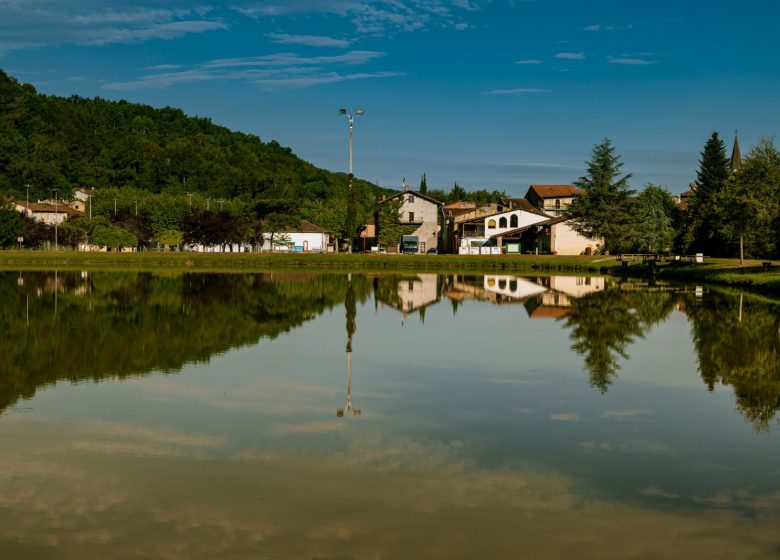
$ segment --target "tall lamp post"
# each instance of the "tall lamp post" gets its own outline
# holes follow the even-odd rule
[[[354,223],[355,217],[355,204],[353,188],[353,152],[352,148],[353,144],[353,122],[355,116],[361,116],[365,113],[363,109],[356,109],[354,115],[348,112],[343,108],[339,110],[339,115],[347,117],[349,126],[349,157],[348,180],[347,205],[347,213],[345,223],[345,229],[348,237],[347,252],[352,253],[352,237],[356,228]]]
[[[57,198],[58,194],[58,189],[53,189],[52,192],[54,200],[55,206],[54,224],[55,228],[55,252],[58,251],[58,219],[59,221],[58,212],[58,202]]]

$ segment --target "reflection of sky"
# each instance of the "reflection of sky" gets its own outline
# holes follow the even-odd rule
[[[687,318],[678,312],[629,348],[617,380],[604,395],[592,388],[562,322],[529,319],[525,308],[465,302],[454,317],[448,301],[427,308],[424,320],[375,309],[372,301],[358,308],[352,367],[352,401],[364,411],[360,418],[336,418],[346,399],[345,315],[340,307],[280,337],[226,353],[172,375],[151,375],[125,381],[46,388],[0,417],[0,558],[103,558],[108,547],[120,558],[139,550],[152,558],[367,558],[440,557],[513,557],[519,549],[537,558],[599,558],[618,550],[645,557],[765,557],[780,541],[775,529],[780,512],[777,434],[756,435],[735,410],[730,389],[708,393],[698,373]]]

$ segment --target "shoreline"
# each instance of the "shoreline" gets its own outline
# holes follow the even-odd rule
[[[153,252],[133,253],[95,253],[10,250],[0,252],[0,270],[37,270],[41,269],[127,271],[247,272],[252,270],[295,269],[307,268],[328,271],[470,272],[481,273],[512,272],[581,273],[703,283],[726,286],[780,296],[780,264],[776,263],[769,269],[764,269],[761,260],[748,260],[742,268],[737,259],[711,259],[702,264],[666,263],[652,267],[644,264],[632,264],[625,267],[613,256],[502,255],[498,256],[439,255],[311,254]]]

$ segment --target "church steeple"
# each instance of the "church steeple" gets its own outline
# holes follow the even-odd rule
[[[732,151],[731,159],[730,163],[732,172],[736,172],[740,171],[742,167],[742,163],[739,143],[738,136],[737,132],[735,130],[735,138]]]

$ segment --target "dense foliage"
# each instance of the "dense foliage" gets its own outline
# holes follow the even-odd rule
[[[185,193],[194,193],[206,207],[205,200],[237,201],[262,217],[274,211],[302,217],[336,233],[341,232],[346,221],[347,177],[318,168],[302,160],[275,141],[263,142],[257,136],[232,131],[212,123],[210,119],[186,116],[181,110],[170,108],[156,109],[146,105],[77,97],[64,98],[39,94],[30,84],[21,84],[0,70],[0,198],[25,199],[28,184],[30,200],[48,199],[56,188],[60,197],[68,197],[76,187],[97,189],[94,212],[114,218],[122,210],[135,212],[136,201],[153,234],[178,227],[191,199]],[[355,192],[355,222],[360,225],[372,214],[377,186],[355,179],[353,185]],[[114,196],[120,198],[114,214]],[[161,198],[151,199],[150,194],[159,194]]]

